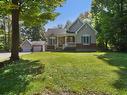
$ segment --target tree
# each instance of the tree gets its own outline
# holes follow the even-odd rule
[[[67,29],[71,26],[72,22],[68,20],[66,23],[64,28]]]
[[[91,10],[93,18],[93,25],[95,26],[96,30],[98,30],[99,31],[98,36],[98,43],[104,47],[108,48],[107,45],[110,45],[108,46],[113,47],[120,51],[127,51],[127,31],[126,33],[127,29],[127,0],[93,0],[92,3],[92,8]]]
[[[7,51],[11,50],[10,49],[10,31],[11,31],[10,26],[10,22],[9,18],[10,20],[9,16],[2,15],[0,18],[0,28],[3,34],[1,36],[1,44],[3,48],[2,49],[2,50]]]
[[[45,23],[49,20],[54,20],[54,18],[59,14],[54,12],[54,11],[56,7],[61,5],[64,0],[3,0],[1,1],[0,2],[0,10],[1,14],[5,14],[10,13],[12,14],[12,41],[11,56],[10,60],[14,61],[19,60],[19,42],[20,38],[18,37],[20,37],[19,28],[19,20],[23,20],[26,25],[33,26],[39,25],[41,23]]]
[[[62,24],[58,24],[57,27],[58,29],[62,29],[63,27],[63,25]]]
[[[45,30],[45,28],[44,27],[39,25],[40,26],[36,26],[29,28],[31,27],[22,27],[21,30],[21,35],[22,41],[26,40],[27,39],[31,39],[29,40],[34,41],[45,40],[44,34]]]

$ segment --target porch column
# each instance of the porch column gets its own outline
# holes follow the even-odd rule
[[[65,36],[65,46],[67,46],[67,36]]]
[[[59,47],[59,40],[57,35],[57,47]]]

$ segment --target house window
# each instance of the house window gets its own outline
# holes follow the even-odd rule
[[[89,45],[91,42],[91,36],[87,35],[83,36],[82,35],[81,40],[82,44],[87,45]]]

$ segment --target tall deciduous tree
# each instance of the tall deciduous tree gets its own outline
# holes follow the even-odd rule
[[[17,60],[19,60],[19,39],[20,41],[19,34],[19,13],[20,11],[18,6],[19,0],[12,0],[12,4],[16,5],[16,8],[13,8],[12,11],[12,43],[11,54],[11,58],[10,59],[14,61]]]
[[[61,5],[64,1],[65,0],[1,0],[0,3],[0,10],[1,14],[5,14],[10,13],[12,14],[12,43],[11,54],[11,58],[10,58],[12,61],[19,60],[19,42],[20,38],[19,27],[19,20],[23,20],[26,25],[34,26],[39,25],[41,24],[39,23],[45,23],[49,20],[54,20],[54,18],[59,14],[54,12],[54,11],[56,7]]]
[[[108,44],[111,48],[112,46],[115,47],[117,50],[122,51],[127,51],[127,31],[126,33],[127,29],[127,0],[93,0],[92,3],[92,10],[91,10],[93,17],[93,24],[94,24],[96,29],[99,31],[98,36],[98,41],[99,45],[100,45],[107,48],[107,46]]]

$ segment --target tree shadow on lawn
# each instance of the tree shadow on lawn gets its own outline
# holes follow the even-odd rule
[[[12,94],[10,95],[19,95],[21,93],[25,92],[25,90],[27,86],[33,79],[36,75],[41,74],[44,72],[44,66],[45,68],[44,64],[41,64],[40,61],[36,60],[38,61],[23,60],[21,60],[13,64],[8,64],[10,65],[5,66],[2,68],[0,68],[0,94],[8,95]],[[5,62],[0,63],[1,64],[5,64],[3,63],[7,64],[9,62],[7,61]]]
[[[125,53],[106,53],[106,54],[98,56],[98,58],[104,61],[110,65],[115,66],[120,70],[113,71],[115,72],[119,75],[119,79],[114,82],[113,86],[117,89],[121,90],[126,89],[127,91],[127,54]]]

